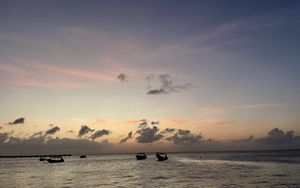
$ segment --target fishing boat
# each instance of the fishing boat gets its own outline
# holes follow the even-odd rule
[[[86,156],[85,155],[81,155],[80,158],[86,158]]]
[[[60,163],[64,162],[64,160],[61,156],[59,159],[51,158],[47,159],[48,163]]]
[[[48,159],[41,157],[38,159],[41,161],[46,161]]]
[[[136,155],[136,159],[139,160],[143,160],[147,159],[147,155],[144,153],[137,153]]]
[[[163,161],[168,160],[167,154],[158,152],[156,152],[157,161]]]

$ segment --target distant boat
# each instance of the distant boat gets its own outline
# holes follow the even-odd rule
[[[86,158],[86,156],[85,155],[81,155],[80,158]]]
[[[64,159],[61,157],[58,159],[51,158],[47,159],[48,163],[60,163],[64,162]]]
[[[136,159],[139,160],[143,160],[147,159],[147,155],[144,153],[137,153],[136,155]]]
[[[168,158],[166,154],[164,153],[156,152],[156,156],[158,161],[163,161],[168,160]]]
[[[41,161],[46,161],[48,159],[41,157],[38,159]]]

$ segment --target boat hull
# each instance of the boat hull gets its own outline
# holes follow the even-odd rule
[[[65,161],[63,159],[57,160],[51,159],[47,159],[48,163],[61,163]]]

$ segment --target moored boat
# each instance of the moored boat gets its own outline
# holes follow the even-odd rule
[[[64,162],[64,159],[61,157],[58,159],[51,158],[47,159],[48,163],[60,163]]]
[[[163,161],[168,160],[167,154],[158,152],[156,152],[157,161]]]
[[[139,160],[143,160],[147,159],[147,155],[144,153],[137,153],[136,155],[136,159]]]
[[[41,161],[46,161],[48,159],[41,157],[38,159]]]

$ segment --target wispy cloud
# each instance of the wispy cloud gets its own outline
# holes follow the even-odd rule
[[[168,121],[172,124],[183,125],[189,123],[189,121],[184,119],[172,119]]]
[[[287,103],[259,103],[255,104],[247,104],[242,106],[242,108],[251,109],[267,108],[271,108],[280,107],[288,105]]]
[[[120,140],[119,144],[120,142],[120,144],[125,143],[130,139],[133,138],[133,132],[132,131],[128,133],[128,136]]]
[[[235,122],[234,121],[230,121],[217,119],[208,119],[203,121],[205,122],[212,125],[221,125],[219,126],[227,125],[231,125]]]
[[[162,74],[156,75],[152,74],[152,75],[147,76],[148,88],[149,88],[147,92],[148,95],[168,94],[170,93],[183,91],[193,87],[192,84],[187,83],[183,84],[174,84],[173,81],[173,77],[168,74]]]
[[[120,73],[117,77],[117,79],[121,82],[128,82],[129,80],[128,75],[123,73]]]
[[[15,120],[12,122],[8,122],[9,125],[24,124],[25,122],[25,118],[21,117],[22,118],[19,118]]]
[[[50,129],[45,132],[45,136],[50,135],[52,135],[61,130],[60,129],[60,128],[56,126]]]
[[[82,69],[70,68],[60,66],[41,64],[43,65],[40,65],[42,69],[46,70],[50,72],[55,72],[72,76],[82,78],[98,81],[102,80],[103,81],[116,81],[115,78],[115,76],[116,74],[109,73],[104,71],[105,72],[98,72],[83,70]]]

